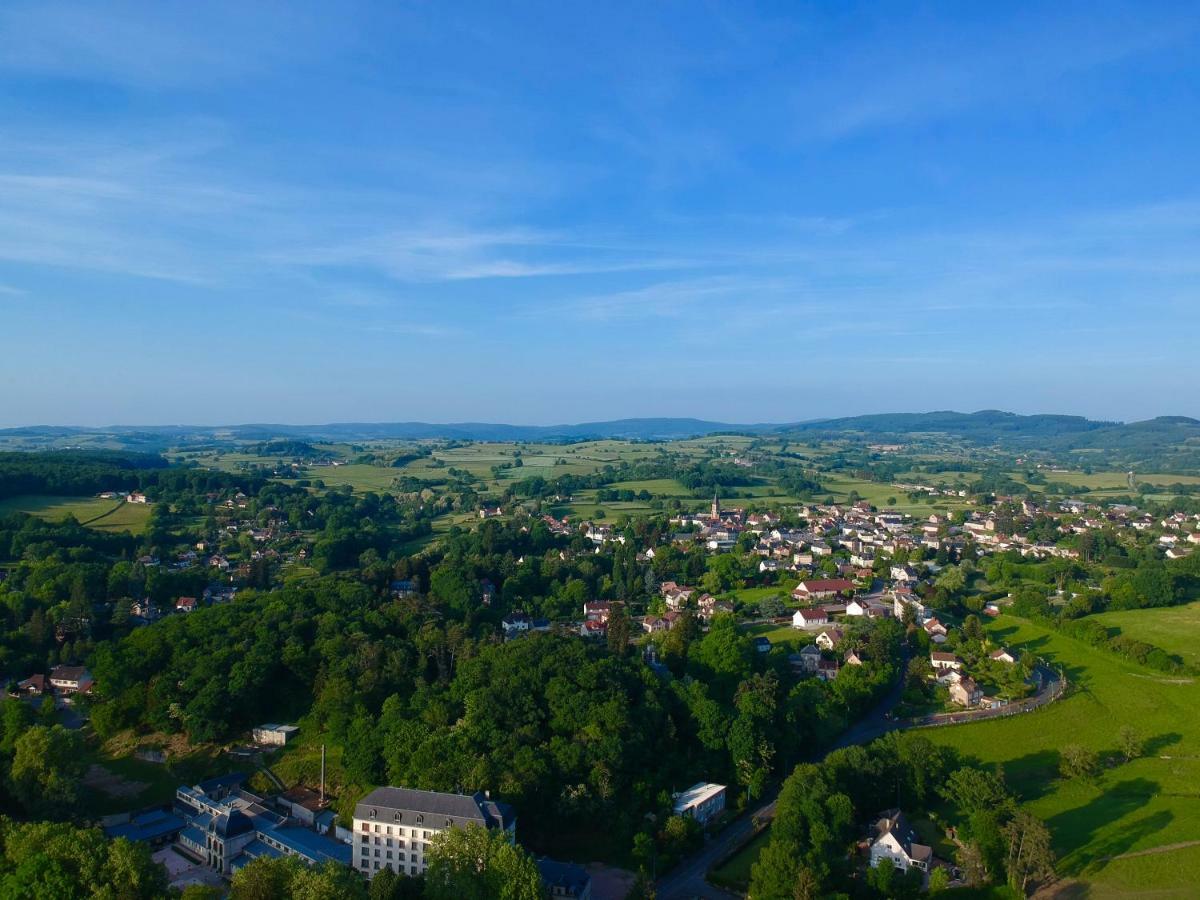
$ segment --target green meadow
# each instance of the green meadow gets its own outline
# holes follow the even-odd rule
[[[130,504],[115,500],[90,497],[65,497],[42,495],[22,495],[0,501],[0,516],[13,512],[21,512],[50,521],[60,521],[71,515],[81,523],[98,530],[140,533],[148,520],[151,507],[147,504]]]
[[[1007,719],[925,731],[930,738],[985,763],[1002,765],[1009,784],[1050,828],[1059,857],[1059,876],[1079,883],[1082,897],[1123,897],[1151,889],[1160,897],[1195,897],[1195,885],[1200,884],[1200,846],[1186,843],[1200,838],[1200,684],[1192,680],[1166,678],[1110,654],[1019,619],[1003,615],[988,625],[993,637],[1011,647],[1030,649],[1065,671],[1073,686],[1067,697],[1039,711]],[[1083,744],[1112,762],[1092,781],[1061,778],[1058,773],[1058,750],[1067,744]],[[1128,723],[1145,739],[1145,756],[1131,762],[1118,761],[1117,732]]]
[[[1187,663],[1200,666],[1200,601],[1174,607],[1102,613],[1095,618],[1110,629],[1117,628],[1123,635],[1151,644],[1180,657]]]

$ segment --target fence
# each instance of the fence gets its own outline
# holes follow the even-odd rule
[[[1062,696],[1067,686],[1066,676],[1060,673],[1057,678],[1047,672],[1049,683],[1043,690],[1033,697],[996,707],[986,709],[966,710],[962,712],[934,714],[910,720],[904,727],[929,727],[964,723],[995,718],[1000,718],[1028,712],[1054,701]]]

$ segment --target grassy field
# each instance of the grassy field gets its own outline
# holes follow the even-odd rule
[[[771,837],[768,829],[759,833],[725,861],[710,872],[708,877],[710,881],[717,885],[741,891],[746,890],[750,881],[751,867]]]
[[[795,642],[798,646],[807,643],[811,643],[811,639],[806,639],[806,635],[815,636],[816,632],[808,632],[794,628],[790,625],[777,625],[770,623],[753,624],[746,627],[746,633],[753,637],[764,636],[773,644]]]
[[[1126,636],[1152,644],[1180,657],[1189,664],[1200,665],[1200,602],[1175,607],[1114,612],[1097,615],[1095,619],[1110,628],[1116,627]]]
[[[988,625],[994,636],[1010,647],[1031,648],[1053,664],[1062,666],[1075,686],[1070,696],[1040,711],[1015,718],[926,731],[933,741],[955,748],[985,764],[1001,764],[1011,786],[1050,827],[1060,860],[1059,874],[1086,884],[1087,896],[1096,898],[1129,896],[1152,888],[1159,897],[1190,897],[1200,880],[1200,847],[1165,849],[1200,836],[1200,683],[1166,679],[1109,654],[1018,619],[1003,616]],[[1092,782],[1060,779],[1057,772],[1059,747],[1077,743],[1115,758],[1117,730],[1128,722],[1147,740],[1144,758],[1108,768]]]
[[[15,512],[22,512],[50,521],[60,521],[71,515],[79,521],[99,530],[141,533],[149,517],[151,507],[146,504],[130,504],[112,500],[89,497],[63,497],[39,495],[24,495],[0,501],[0,515]]]
[[[819,479],[826,493],[831,496],[838,502],[847,502],[851,492],[857,493],[859,498],[867,501],[877,507],[895,510],[919,517],[927,516],[933,512],[944,512],[964,508],[968,505],[959,497],[940,496],[932,498],[931,502],[910,502],[903,491],[891,484],[827,475],[820,475]],[[895,503],[888,502],[891,498],[895,498]]]

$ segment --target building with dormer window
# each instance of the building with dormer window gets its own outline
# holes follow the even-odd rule
[[[431,838],[440,831],[473,823],[486,828],[499,828],[506,832],[511,840],[515,840],[516,815],[510,805],[493,801],[483,792],[467,795],[382,786],[368,794],[355,806],[353,830],[353,867],[369,879],[384,867],[409,876],[425,873],[428,863],[428,854]]]

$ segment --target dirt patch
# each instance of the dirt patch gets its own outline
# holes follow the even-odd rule
[[[139,796],[149,785],[144,782],[128,780],[96,764],[91,764],[81,782],[84,786],[101,792],[111,797],[118,798],[130,798]]]

